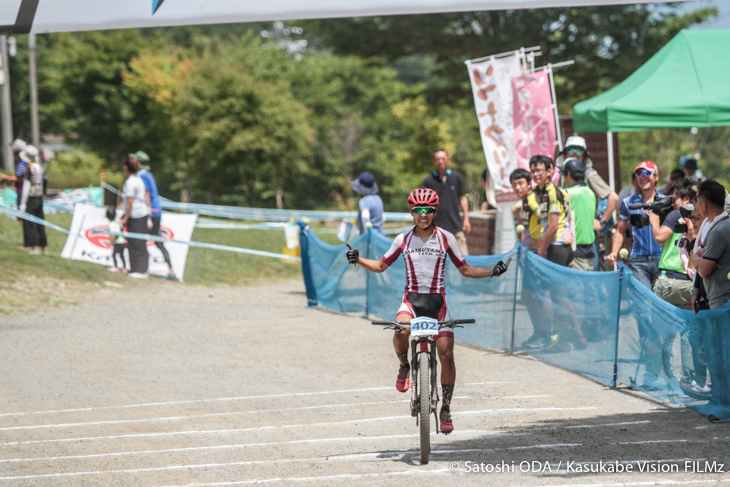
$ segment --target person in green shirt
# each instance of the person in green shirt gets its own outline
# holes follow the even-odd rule
[[[658,215],[654,213],[648,213],[654,238],[663,248],[658,266],[660,275],[666,273],[667,280],[662,284],[662,279],[658,279],[654,282],[653,289],[654,293],[666,301],[682,309],[692,310],[691,293],[693,284],[682,264],[680,249],[677,246],[677,241],[682,237],[682,232],[675,232],[675,225],[682,222],[679,207],[687,205],[695,205],[697,198],[697,194],[693,187],[692,181],[688,179],[680,179],[673,184],[669,190],[674,197],[674,209],[666,218],[662,224]]]
[[[595,232],[601,228],[600,222],[595,218],[597,206],[596,194],[590,189],[585,180],[585,174],[586,168],[583,162],[576,158],[566,159],[563,169],[567,190],[570,195],[571,203],[571,209],[574,214],[575,242],[576,246],[572,266],[573,270],[594,271],[595,250],[593,244],[596,238]]]

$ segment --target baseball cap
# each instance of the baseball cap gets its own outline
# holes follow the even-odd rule
[[[648,161],[643,161],[635,168],[634,173],[635,173],[643,169],[644,169],[648,170],[652,172],[656,175],[658,175],[658,169],[654,162]]]
[[[565,147],[575,147],[582,148],[585,150],[587,147],[586,142],[584,138],[579,136],[570,136],[566,141]]]
[[[134,152],[134,157],[143,164],[147,164],[150,162],[150,158],[146,152],[140,150],[135,153]]]

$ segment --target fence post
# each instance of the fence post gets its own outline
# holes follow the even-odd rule
[[[517,293],[518,284],[519,280],[521,263],[520,257],[521,251],[521,247],[518,243],[517,248],[517,262],[514,291],[513,300],[512,316],[511,337],[510,349],[509,354],[511,355],[513,354],[515,338],[516,307]]]
[[[368,319],[369,317],[369,298],[370,294],[369,293],[370,290],[369,286],[370,276],[370,272],[366,271],[365,273],[366,281],[366,289],[365,318]],[[371,259],[370,251],[371,247],[372,227],[365,230],[367,233],[366,258]]]
[[[303,277],[308,301],[308,306],[313,307],[318,305],[316,290],[313,281],[309,256],[309,243],[308,234],[309,226],[301,220],[297,222],[300,227],[300,251]]]
[[[615,388],[617,385],[617,369],[619,349],[619,341],[620,319],[621,306],[622,294],[622,288],[624,273],[624,267],[622,264],[619,271],[619,289],[617,309],[616,330],[615,353],[614,362],[613,379],[613,383],[612,387]]]

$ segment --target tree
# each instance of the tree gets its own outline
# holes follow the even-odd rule
[[[716,13],[716,9],[701,9],[685,15],[673,4],[649,4],[572,8],[556,8],[342,19],[305,21],[303,25],[336,53],[381,58],[392,64],[403,59],[435,59],[435,66],[429,77],[437,76],[443,83],[434,83],[430,93],[431,100],[454,102],[468,93],[468,76],[463,64],[465,60],[531,46],[540,46],[544,56],[537,59],[541,65],[574,59],[577,65],[563,71],[565,79],[558,87],[558,99],[566,101],[569,105],[605,90],[623,80],[650,57],[680,30],[703,21]]]
[[[260,49],[249,42],[218,47],[216,52],[207,53],[196,62],[180,91],[175,111],[175,122],[192,142],[189,150],[199,189],[216,195],[245,191],[249,206],[255,206],[260,199],[263,185],[280,194],[305,171],[312,131],[307,121],[308,110],[291,95],[288,82],[279,69],[282,53]]]
[[[54,35],[51,43],[52,55],[46,56],[40,82],[45,91],[56,94],[50,100],[46,97],[41,99],[41,109],[45,116],[57,121],[56,127],[65,135],[71,135],[79,143],[95,152],[108,161],[120,161],[123,156],[144,146],[147,150],[160,144],[154,133],[149,133],[146,126],[149,113],[146,109],[146,99],[127,89],[123,82],[123,73],[129,70],[129,63],[143,49],[153,49],[163,42],[157,37],[143,35],[138,29],[105,32],[86,32],[78,34],[67,33]]]

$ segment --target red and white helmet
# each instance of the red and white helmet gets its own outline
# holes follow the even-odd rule
[[[412,208],[418,206],[424,206],[439,207],[439,196],[434,190],[426,188],[419,188],[410,193],[408,200],[409,207]]]

